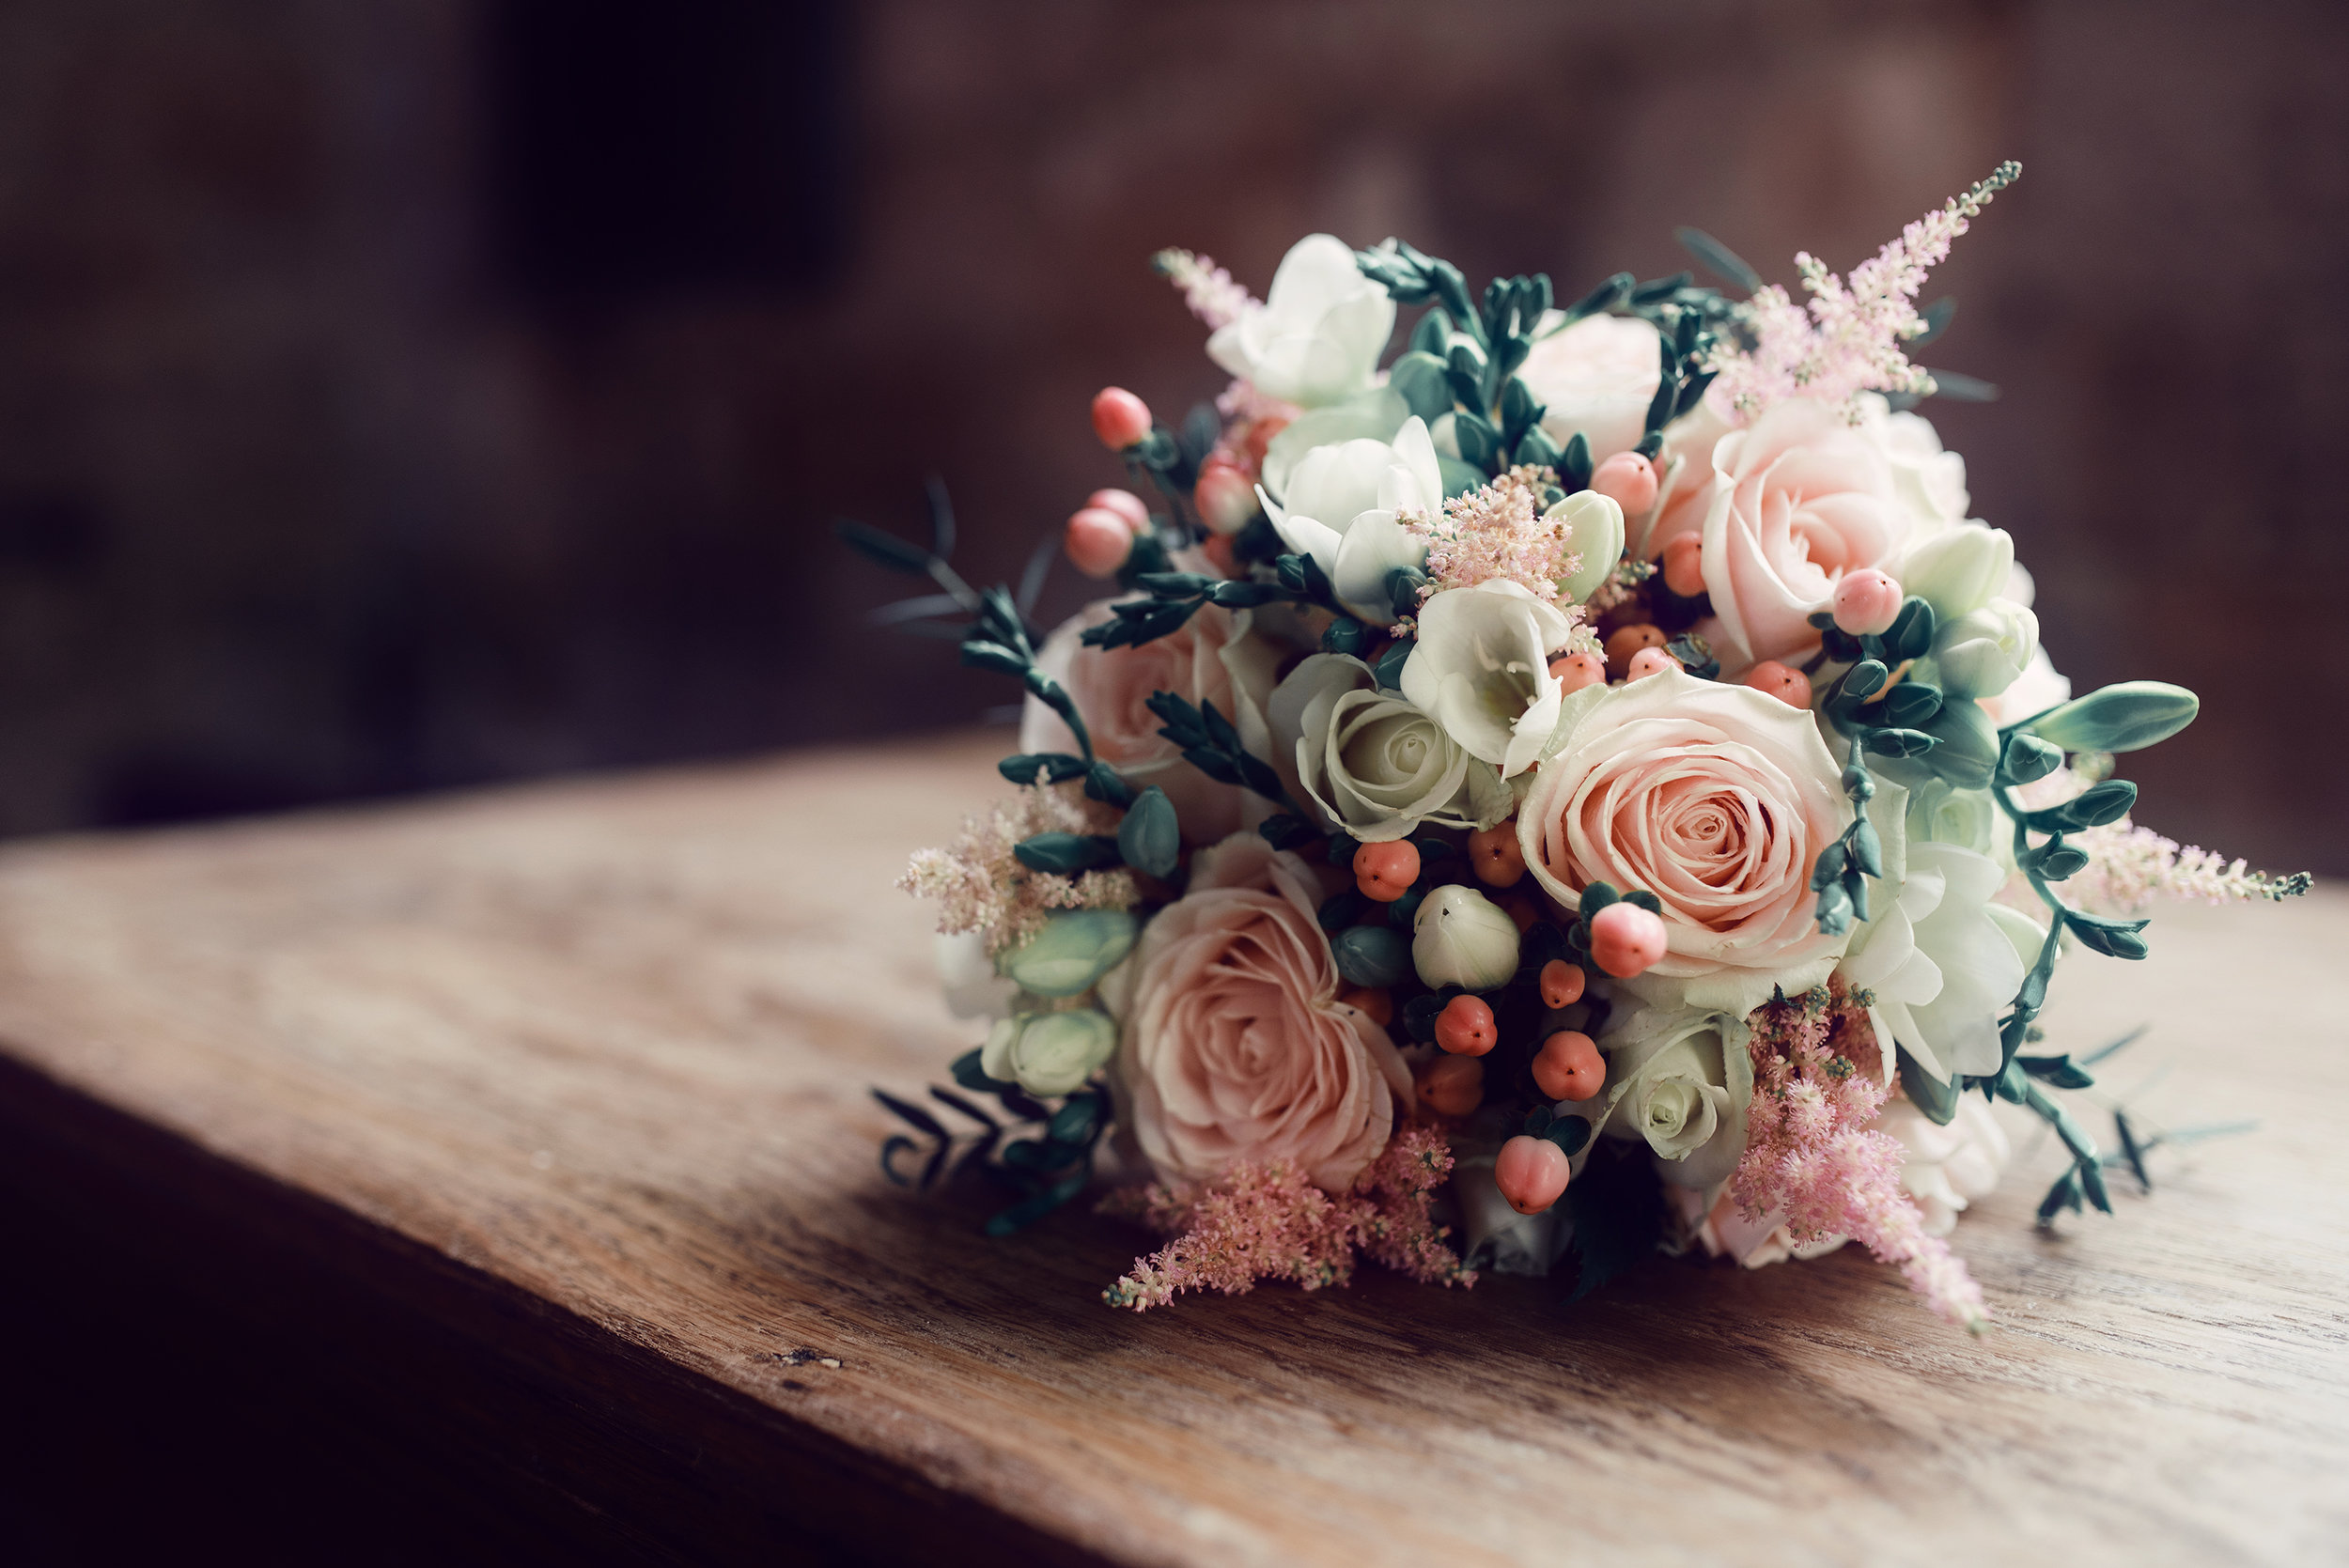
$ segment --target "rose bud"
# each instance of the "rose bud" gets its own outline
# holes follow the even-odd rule
[[[1139,932],[1139,922],[1128,911],[1105,909],[1056,910],[1034,938],[999,956],[997,970],[1025,990],[1049,998],[1074,997],[1089,989],[1131,951]]]
[[[1866,568],[1842,576],[1833,592],[1832,610],[1836,627],[1851,635],[1879,634],[1890,629],[1899,613],[1904,598],[1902,587],[1883,571],[1874,568]]]
[[[1146,404],[1139,396],[1125,389],[1113,386],[1102,389],[1094,398],[1091,408],[1092,422],[1097,435],[1111,451],[1123,452],[1138,443],[1150,434],[1153,427],[1152,415]]]
[[[1668,950],[1667,931],[1659,915],[1628,901],[1618,901],[1601,909],[1588,920],[1592,958],[1608,973],[1618,978],[1634,978],[1663,957]]]
[[[1414,917],[1413,963],[1422,982],[1431,987],[1453,986],[1474,991],[1489,990],[1507,982],[1518,966],[1520,932],[1507,913],[1473,889],[1453,883],[1436,889],[1423,900]]]
[[[1495,1182],[1506,1201],[1520,1214],[1538,1214],[1551,1207],[1564,1192],[1571,1175],[1570,1160],[1561,1146],[1548,1139],[1520,1134],[1508,1140],[1499,1152],[1494,1168]]]
[[[1115,1053],[1118,1026],[1102,1012],[1087,1008],[1019,1016],[997,1022],[982,1048],[981,1068],[990,1079],[1016,1082],[1033,1095],[1064,1095],[1082,1086]]]

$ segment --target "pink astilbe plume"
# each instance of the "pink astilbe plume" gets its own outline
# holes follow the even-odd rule
[[[2219,904],[2255,900],[2279,900],[2307,893],[2313,881],[2308,873],[2282,875],[2250,870],[2241,858],[2229,862],[2217,853],[2181,844],[2123,818],[2109,825],[2068,834],[2066,841],[2089,855],[2089,864],[2063,884],[2068,900],[2093,912],[2124,917],[2142,914],[2157,897]]]
[[[1898,1265],[1910,1284],[1937,1313],[1975,1330],[1989,1317],[1978,1287],[1942,1240],[1925,1234],[1923,1216],[1902,1185],[1904,1153],[1898,1141],[1872,1126],[1890,1092],[1879,1080],[1879,1059],[1865,1011],[1844,993],[1822,988],[1792,1001],[1767,1004],[1750,1016],[1755,1082],[1749,1117],[1747,1148],[1732,1179],[1731,1196],[1752,1217],[1780,1211],[1797,1243],[1842,1235],[1859,1241],[1880,1261]]]
[[[1114,830],[1114,811],[1079,797],[1073,784],[1047,784],[1040,771],[1037,781],[1018,794],[967,818],[962,831],[950,846],[917,850],[896,885],[904,892],[941,902],[940,933],[984,932],[990,956],[1024,941],[1040,930],[1052,909],[1129,908],[1141,895],[1129,871],[1088,871],[1073,877],[1031,870],[1017,860],[1014,847],[1022,840],[1048,831],[1092,833]]]
[[[1101,1209],[1178,1235],[1164,1249],[1141,1260],[1102,1294],[1107,1305],[1138,1311],[1167,1304],[1179,1291],[1212,1289],[1234,1295],[1247,1293],[1261,1279],[1285,1280],[1311,1290],[1349,1281],[1357,1250],[1420,1281],[1472,1286],[1476,1277],[1443,1242],[1449,1229],[1432,1221],[1429,1203],[1453,1168],[1453,1157],[1441,1132],[1416,1124],[1401,1128],[1347,1193],[1334,1196],[1313,1186],[1288,1159],[1237,1164],[1217,1181],[1194,1188],[1153,1185],[1111,1194]]]
[[[1581,607],[1563,601],[1559,585],[1580,570],[1581,557],[1569,548],[1570,533],[1564,520],[1544,517],[1540,499],[1543,489],[1557,483],[1555,471],[1536,465],[1522,465],[1504,472],[1489,483],[1444,501],[1436,519],[1407,513],[1402,520],[1411,532],[1428,541],[1424,569],[1430,582],[1422,589],[1422,602],[1436,593],[1495,580],[1514,581],[1543,600],[1557,605],[1577,626],[1572,650],[1596,645],[1595,634],[1580,625]]]
[[[1750,323],[1758,340],[1750,351],[1729,343],[1712,358],[1718,376],[1709,395],[1738,424],[1748,423],[1776,402],[1801,396],[1842,406],[1855,424],[1861,415],[1856,395],[1864,390],[1926,395],[1935,389],[1930,374],[1909,363],[1903,346],[1925,329],[1914,304],[1930,269],[1945,259],[1953,241],[1998,192],[2020,178],[2020,164],[2010,160],[1967,193],[1906,226],[1902,235],[1842,280],[1806,251],[1795,258],[1810,301],[1798,306],[1781,286],[1771,285],[1754,292]]]
[[[1168,248],[1153,256],[1152,268],[1180,289],[1191,313],[1211,329],[1220,329],[1263,307],[1247,289],[1209,257],[1177,248]]]

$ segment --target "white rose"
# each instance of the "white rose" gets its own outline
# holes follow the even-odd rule
[[[1331,235],[1316,234],[1299,241],[1279,264],[1265,304],[1216,331],[1207,343],[1208,355],[1223,369],[1253,383],[1264,395],[1310,408],[1339,401],[1367,387],[1394,325],[1395,304],[1383,287],[1362,276],[1351,248]]]
[[[1983,607],[1937,627],[1932,656],[1941,687],[1952,696],[1970,698],[1996,696],[2005,691],[2035,660],[2038,648],[2038,622],[2032,611],[2001,598],[1993,598]]]
[[[2012,1001],[2028,970],[1992,901],[2006,878],[2000,867],[1985,856],[1952,844],[1911,842],[1905,845],[1905,865],[1887,864],[1887,877],[1875,889],[1874,919],[1859,926],[1838,971],[1848,986],[1874,993],[1871,1017],[1880,1040],[1895,1041],[1927,1072],[1941,1079],[1998,1072],[2002,1059],[1997,1015]],[[1893,1053],[1886,1050],[1885,1076],[1890,1078]]]
[[[1514,777],[1534,763],[1556,724],[1562,693],[1558,680],[1548,672],[1548,654],[1565,644],[1573,629],[1563,613],[1513,581],[1497,579],[1435,595],[1421,606],[1417,642],[1403,668],[1400,686],[1406,698],[1435,718],[1469,754],[1501,767],[1504,777]]]
[[[1955,1116],[1948,1126],[1937,1126],[1905,1097],[1887,1103],[1875,1126],[1902,1143],[1905,1157],[1903,1182],[1923,1214],[1925,1233],[1945,1237],[1953,1229],[1958,1212],[1994,1189],[2012,1154],[2010,1140],[1988,1103],[1971,1094],[1961,1097]]]
[[[1892,466],[1896,491],[1916,516],[1921,528],[1932,530],[1962,522],[1970,506],[1963,458],[1945,450],[1936,429],[1926,418],[1912,411],[1893,412],[1880,393],[1859,394],[1863,428]]]
[[[1646,1007],[1617,1014],[1619,1021],[1596,1041],[1609,1064],[1603,1094],[1584,1102],[1559,1102],[1557,1115],[1579,1115],[1593,1124],[1593,1131],[1620,1139],[1644,1139],[1657,1158],[1657,1172],[1670,1185],[1703,1189],[1731,1177],[1743,1153],[1753,1080],[1749,1026],[1735,1015],[1705,1010]]]
[[[1937,621],[1952,620],[1983,607],[2008,587],[2015,569],[2012,538],[2005,531],[1969,521],[1929,536],[1910,545],[1893,574],[1906,593],[1925,598],[1934,608]]]
[[[1411,415],[1390,442],[1361,437],[1312,448],[1299,456],[1284,475],[1284,494],[1277,498],[1264,486],[1258,490],[1275,529],[1291,551],[1311,555],[1330,578],[1338,598],[1357,615],[1378,626],[1392,625],[1396,618],[1386,580],[1397,568],[1421,567],[1428,551],[1424,539],[1402,524],[1402,513],[1431,517],[1440,508],[1442,490],[1437,456],[1423,421]]]
[[[1578,430],[1584,436],[1594,463],[1636,445],[1643,435],[1645,416],[1659,381],[1661,356],[1657,330],[1642,318],[1594,316],[1537,337],[1517,374],[1547,410],[1540,424],[1562,448]],[[1543,323],[1547,330],[1564,318],[1555,311]]]
[[[1090,1008],[1012,1017],[996,1023],[982,1048],[981,1070],[997,1081],[1014,1081],[1033,1095],[1066,1094],[1082,1086],[1113,1054],[1117,1042],[1117,1027],[1107,1015]]]
[[[1493,767],[1469,755],[1431,717],[1402,698],[1378,691],[1370,666],[1352,657],[1316,653],[1300,663],[1273,692],[1268,708],[1280,764],[1292,765],[1299,794],[1319,805],[1336,826],[1361,842],[1383,842],[1405,837],[1423,824],[1455,829],[1487,829],[1508,816],[1513,805],[1512,791]]]

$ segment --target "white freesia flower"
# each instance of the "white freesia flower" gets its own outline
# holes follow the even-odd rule
[[[1268,710],[1279,763],[1292,768],[1299,791],[1320,807],[1333,824],[1361,842],[1384,842],[1404,837],[1424,824],[1455,829],[1487,829],[1507,817],[1513,806],[1513,793],[1495,768],[1468,754],[1431,716],[1391,692],[1379,691],[1369,665],[1352,657],[1318,653],[1304,660],[1273,692]]]
[[[1554,312],[1545,318],[1518,375],[1546,410],[1541,426],[1563,448],[1577,431],[1584,435],[1594,463],[1636,445],[1643,434],[1645,416],[1659,381],[1660,357],[1657,330],[1643,318],[1595,315],[1556,331],[1563,313]]]
[[[1367,387],[1392,330],[1396,306],[1383,287],[1361,275],[1352,248],[1331,235],[1315,234],[1294,244],[1278,268],[1264,305],[1217,330],[1206,344],[1209,356],[1225,371],[1252,382],[1264,395],[1311,408],[1339,401]]]
[[[1871,1017],[1880,1041],[1895,1041],[1927,1072],[1941,1079],[1997,1072],[2002,1061],[1996,1016],[2013,1000],[2028,969],[1991,902],[2006,877],[2001,868],[1983,855],[1950,843],[1906,843],[1905,868],[1890,867],[1875,891],[1875,918],[1859,928],[1839,969],[1846,985],[1874,993]],[[1887,1081],[1892,1071],[1892,1052],[1884,1051]]]
[[[2012,1146],[1990,1104],[1974,1094],[1961,1095],[1952,1122],[1937,1126],[1906,1097],[1887,1103],[1875,1126],[1903,1144],[1904,1155],[1903,1185],[1918,1203],[1928,1235],[1947,1236],[1969,1201],[1992,1192],[2012,1155]]]
[[[1574,575],[1559,582],[1559,592],[1570,601],[1584,602],[1612,576],[1623,554],[1626,522],[1619,503],[1594,490],[1583,490],[1565,498],[1543,512],[1544,520],[1563,523],[1566,531],[1566,549],[1581,562]]]
[[[1981,609],[2007,589],[2015,568],[2013,538],[2003,530],[1968,521],[1926,536],[1910,545],[1893,574],[1907,594],[1923,598],[1933,606],[1937,621],[1947,622]]]
[[[1425,896],[1414,915],[1413,965],[1422,982],[1433,988],[1455,985],[1469,990],[1487,990],[1505,983],[1518,969],[1521,936],[1514,920],[1475,889],[1455,883],[1439,887]]]
[[[2038,650],[2038,623],[2034,612],[2002,598],[1993,598],[1983,607],[1937,627],[1932,655],[1941,686],[1951,696],[1969,698],[1999,695],[2007,690],[2035,660]]]
[[[1330,578],[1340,602],[1366,620],[1385,627],[1397,619],[1385,583],[1396,568],[1420,567],[1426,557],[1426,542],[1403,524],[1400,514],[1435,515],[1443,495],[1437,456],[1423,421],[1411,415],[1390,442],[1362,437],[1315,447],[1297,458],[1284,476],[1283,495],[1277,498],[1262,486],[1259,494],[1276,529],[1291,551],[1311,555]]]
[[[1500,766],[1505,778],[1517,775],[1537,760],[1558,721],[1561,687],[1547,666],[1549,652],[1565,644],[1573,629],[1564,614],[1515,582],[1496,579],[1434,595],[1421,606],[1417,642],[1402,671],[1401,685],[1405,698],[1435,717],[1469,754]]]

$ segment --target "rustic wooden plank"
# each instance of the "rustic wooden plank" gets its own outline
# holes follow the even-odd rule
[[[993,743],[968,738],[716,771],[538,788],[412,808],[13,848],[0,858],[0,1128],[24,1162],[93,1169],[251,1253],[251,1270],[306,1269],[332,1301],[372,1303],[369,1335],[410,1343],[381,1388],[491,1435],[485,1455],[528,1441],[535,1485],[593,1507],[650,1555],[747,1556],[798,1533],[862,1541],[878,1555],[1083,1556],[1134,1563],[1543,1561],[1614,1547],[1671,1560],[1938,1561],[1958,1551],[2142,1561],[2298,1561],[2349,1551],[2349,1170],[2334,1129],[2349,1093],[2344,899],[2278,909],[2165,911],[2148,964],[2081,958],[2060,978],[2050,1026],[2068,1046],[2154,1021],[2114,1084],[2178,1068],[2133,1102],[2170,1124],[2262,1117],[2259,1136],[2203,1145],[2118,1216],[2034,1234],[2028,1211],[2058,1163],[2044,1146],[1957,1234],[2002,1327],[1976,1342],[1921,1313],[1892,1273],[1850,1254],[1757,1272],[1663,1262],[1571,1312],[1542,1282],[1491,1279],[1462,1294],[1366,1273],[1351,1290],[1196,1299],[1136,1320],[1097,1300],[1145,1238],[1085,1215],[989,1243],[969,1205],[915,1202],[879,1181],[869,1082],[918,1090],[970,1036],[933,998],[925,911],[888,887],[909,847],[938,839],[991,788]]]

